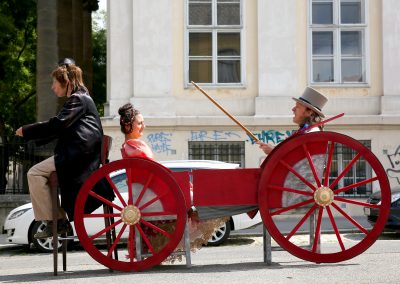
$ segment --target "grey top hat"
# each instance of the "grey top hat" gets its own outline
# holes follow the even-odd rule
[[[322,113],[322,109],[328,100],[326,97],[319,92],[314,89],[310,87],[306,87],[306,88],[301,97],[299,98],[292,98],[297,102],[298,102],[303,105],[312,110],[322,117],[326,116]]]
[[[65,65],[71,65],[75,64],[75,60],[71,58],[63,58],[59,60],[58,65],[58,66]]]

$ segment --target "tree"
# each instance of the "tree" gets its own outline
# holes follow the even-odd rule
[[[35,78],[36,64],[36,0],[11,0],[0,2],[0,28],[2,32],[0,34],[0,134],[2,138],[13,133],[15,127],[25,123],[34,121],[35,111],[36,77]]]
[[[35,105],[36,83],[35,73],[36,63],[36,0],[9,0],[0,2],[0,103],[0,152],[1,156],[0,169],[0,193],[4,192],[6,181],[5,176],[8,165],[8,154],[10,151],[6,147],[9,143],[9,137],[12,137],[16,127],[23,124],[34,121],[35,115]]]
[[[107,60],[106,45],[106,30],[105,26],[106,18],[106,11],[102,10],[95,14],[94,17],[92,32],[93,64],[93,93],[92,95],[101,116],[105,115],[104,114],[104,104],[107,100],[106,95],[106,85],[107,81],[106,74],[106,64]]]
[[[38,38],[37,33],[37,0],[9,0],[0,2],[0,129],[0,194],[5,192],[6,178],[9,162],[9,157],[19,157],[20,146],[8,146],[17,144],[22,141],[14,135],[16,128],[29,123],[35,122],[37,117],[37,92],[36,79],[49,74],[41,74],[37,69],[36,59]],[[94,25],[92,38],[93,42],[93,56],[94,86],[92,94],[101,116],[104,112],[103,105],[106,101],[106,30],[104,26]],[[42,7],[41,11],[45,11],[56,17],[57,10],[51,8],[55,5],[50,1],[41,1]],[[83,7],[91,6],[90,11],[98,9],[97,0],[84,0]],[[99,14],[103,22],[105,22],[106,13],[104,11]],[[50,37],[41,37],[39,41],[54,40]],[[69,26],[62,27],[70,30]],[[58,29],[56,24],[53,29]],[[48,4],[50,7],[42,6]]]

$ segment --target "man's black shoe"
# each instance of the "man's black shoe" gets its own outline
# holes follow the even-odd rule
[[[34,236],[35,239],[42,239],[52,237],[53,235],[52,229],[53,221],[49,221],[45,222],[47,223],[45,228],[43,231],[35,233]],[[60,234],[67,232],[70,226],[68,221],[64,219],[60,219],[57,223],[57,233]]]

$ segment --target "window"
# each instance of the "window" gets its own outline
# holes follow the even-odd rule
[[[186,76],[187,83],[193,81],[197,83],[214,84],[241,84],[242,80],[242,57],[241,53],[242,25],[241,0],[187,0],[187,45],[186,60],[188,73]]]
[[[364,159],[359,159],[353,166],[345,175],[335,187],[334,189],[341,188],[345,186],[357,183],[365,180],[372,177],[372,170],[370,166],[366,163]],[[345,168],[349,163],[356,155],[357,153],[353,150],[340,144],[335,145],[335,154],[333,155],[331,171],[332,175],[331,175],[329,180],[329,184],[333,182],[337,177],[338,173],[342,173]],[[372,192],[372,184],[368,182],[368,184],[353,188],[344,192],[339,194],[340,196],[355,197],[365,197],[369,196]],[[358,142],[360,142],[365,146],[370,149],[371,147],[371,142],[368,140],[362,140]]]
[[[196,160],[215,160],[220,161],[240,164],[240,168],[245,166],[245,142],[242,141],[238,142],[207,142],[209,141],[203,142],[189,142],[189,159]]]
[[[366,45],[367,26],[366,21],[366,0],[310,0],[310,24],[309,28],[311,61],[310,68],[311,73],[310,78],[311,84],[362,84],[367,82]]]

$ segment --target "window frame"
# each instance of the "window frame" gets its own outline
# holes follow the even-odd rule
[[[239,167],[244,169],[245,165],[246,152],[245,141],[188,141],[188,160],[213,160],[232,163],[237,163],[241,166]],[[236,161],[236,160],[231,158],[231,151],[229,151],[229,160],[219,159],[217,158],[224,154],[217,151],[221,150],[217,147],[224,144],[228,144],[230,146],[240,146],[240,153],[236,155],[240,156],[240,161]],[[204,157],[206,154],[204,153],[206,145],[214,146],[212,155],[215,157],[209,159]],[[195,145],[198,145],[204,147],[201,149],[202,153],[202,157],[194,156],[192,152]]]
[[[189,79],[189,65],[191,58],[199,59],[199,60],[208,58],[208,56],[200,56],[197,58],[189,55],[189,35],[191,32],[204,33],[211,33],[212,47],[212,54],[211,58],[212,64],[212,82],[210,83],[195,82],[199,84],[197,85],[216,87],[243,87],[246,81],[245,74],[245,69],[246,65],[245,56],[244,14],[245,0],[239,0],[240,10],[240,25],[219,25],[216,23],[217,19],[217,0],[209,0],[212,4],[212,21],[211,25],[189,25],[189,0],[184,1],[185,16],[184,39],[184,87],[187,88],[192,85]],[[232,83],[218,83],[218,60],[225,58],[218,55],[218,45],[217,38],[219,33],[238,33],[240,37],[240,54],[239,58],[240,66],[240,82]],[[227,56],[230,58],[233,56]]]
[[[335,154],[332,160],[332,164],[337,163],[337,172],[341,173],[351,160],[355,157],[357,153],[353,149],[351,152],[351,157],[347,161],[344,155],[346,154],[343,150],[341,145],[335,145],[335,153],[339,154]],[[338,196],[343,197],[347,197],[363,199],[369,197],[373,192],[373,187],[371,183],[365,185],[366,189],[366,193],[362,194],[354,193],[356,188],[352,189],[352,193],[348,193],[348,191],[340,193]],[[360,175],[357,169],[358,163],[366,163],[363,159],[358,160],[352,167],[352,179],[351,184],[355,184],[358,177],[364,178],[364,175]],[[366,179],[371,178],[372,176],[372,169],[368,163],[364,164],[366,166],[364,174]],[[350,178],[348,176],[344,176],[338,183],[334,188],[341,188],[345,186],[345,180]],[[372,140],[357,140],[370,150],[371,148]],[[329,184],[338,177],[336,176],[329,176]],[[338,151],[338,147],[340,147],[341,151]]]
[[[354,24],[346,24],[340,23],[340,4],[342,0],[308,0],[307,35],[307,63],[308,83],[313,86],[324,87],[368,87],[370,84],[370,66],[369,29],[369,0],[360,0],[363,14],[362,18],[365,22]],[[343,82],[342,77],[342,59],[360,58],[359,56],[350,57],[346,55],[341,55],[341,31],[360,31],[362,34],[361,52],[361,64],[365,74],[362,82]],[[313,66],[314,60],[319,57],[323,59],[329,56],[318,56],[313,54],[313,32],[317,32],[320,31],[329,31],[333,33],[333,61],[333,72],[334,80],[331,82],[314,82]],[[333,6],[333,24],[312,24],[312,5],[319,2],[331,2]],[[354,0],[354,2],[358,2],[358,0]]]

